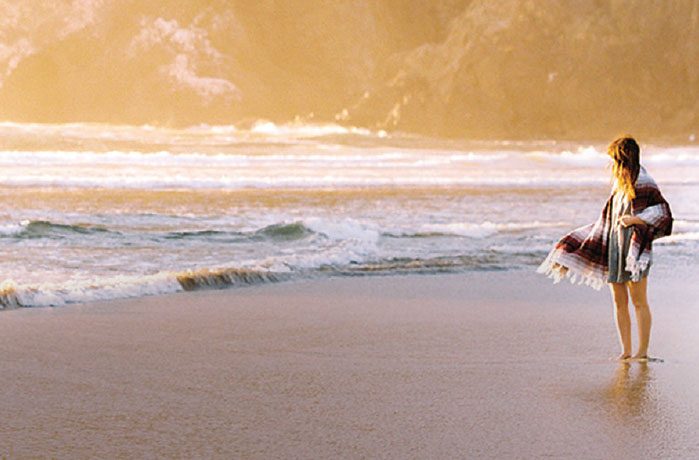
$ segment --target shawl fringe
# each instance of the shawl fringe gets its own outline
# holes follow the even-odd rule
[[[541,265],[537,269],[537,273],[543,274],[552,279],[554,285],[567,278],[571,284],[585,285],[589,286],[598,291],[606,284],[606,280],[593,270],[589,269],[585,270],[566,267],[557,262],[560,256],[554,249],[547,257]]]
[[[574,230],[566,235],[557,243],[538,268],[537,272],[546,275],[556,283],[567,277],[574,284],[584,284],[598,290],[608,282],[608,241],[612,230],[612,201],[615,193],[611,194],[600,216],[594,223]],[[632,281],[640,281],[641,275],[651,263],[652,247],[653,240],[671,233],[673,220],[669,205],[662,195],[657,185],[645,169],[641,168],[635,187],[636,197],[632,201],[632,215],[640,217],[647,225],[634,226],[629,249],[625,262],[625,269],[630,272]]]

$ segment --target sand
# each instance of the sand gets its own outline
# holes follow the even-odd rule
[[[608,360],[619,352],[608,293],[563,283],[553,286],[547,279],[526,271],[324,279],[51,308],[24,309],[0,312],[2,363],[0,370],[0,458],[184,458],[307,459],[572,458],[689,458],[699,456],[699,338],[697,334],[699,284],[650,280],[650,300],[655,322],[650,350],[666,362],[621,364]]]

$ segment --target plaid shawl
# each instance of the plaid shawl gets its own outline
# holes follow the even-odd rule
[[[571,282],[583,283],[598,290],[607,282],[608,272],[608,242],[612,227],[612,204],[614,196],[613,191],[596,222],[574,230],[562,238],[554,247],[537,271],[546,274],[556,282],[566,277],[570,277]],[[648,266],[651,260],[653,239],[671,234],[673,221],[670,207],[652,178],[642,166],[634,188],[636,196],[631,202],[632,214],[642,219],[646,225],[634,225],[626,262],[626,270],[632,273],[632,281],[639,281],[642,273]]]

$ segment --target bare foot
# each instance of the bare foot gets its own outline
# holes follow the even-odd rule
[[[648,362],[650,359],[648,355],[644,353],[644,354],[637,353],[632,357],[630,358],[634,361],[643,362]]]
[[[621,362],[625,362],[631,359],[632,358],[630,354],[625,353],[621,353],[616,359],[616,360]]]

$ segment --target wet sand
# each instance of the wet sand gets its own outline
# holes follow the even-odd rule
[[[26,309],[0,312],[1,367],[0,372],[0,458],[351,458],[418,459],[453,458],[690,458],[699,456],[699,389],[698,283],[679,283],[651,277],[649,295],[654,318],[651,352],[666,362],[621,364],[608,360],[619,352],[608,293],[563,283],[555,286],[534,273],[514,271],[450,275],[350,278],[299,282],[51,308]]]

